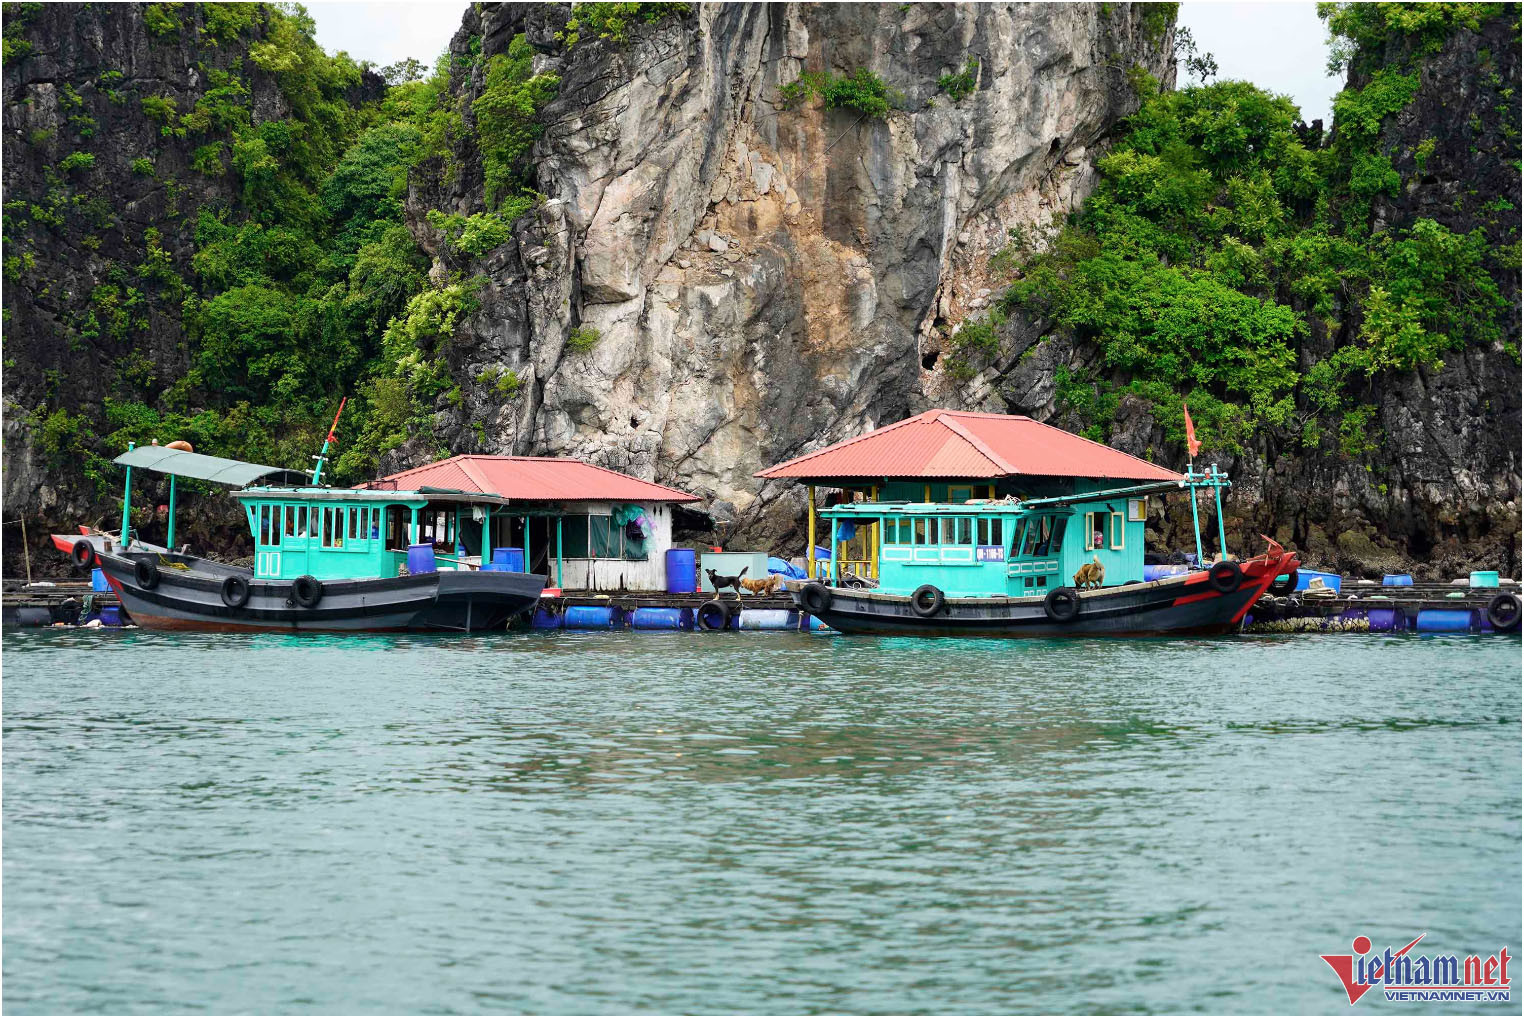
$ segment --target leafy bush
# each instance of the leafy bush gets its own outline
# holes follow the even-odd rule
[[[136,175],[149,176],[153,176],[155,172],[154,162],[149,158],[144,156],[134,159],[131,165],[132,172]]]
[[[579,326],[571,329],[566,342],[567,351],[580,354],[590,350],[601,340],[601,334],[598,329],[590,326]]]
[[[938,87],[956,102],[973,93],[978,84],[979,61],[970,55],[962,71],[943,75],[937,80]]]
[[[495,213],[477,213],[467,217],[456,214],[447,215],[437,210],[430,210],[427,214],[427,221],[444,234],[451,249],[476,258],[504,243],[511,237],[510,221]]]
[[[65,172],[71,172],[79,170],[88,170],[93,168],[95,163],[95,157],[92,153],[84,152],[73,152],[66,156],[59,164],[59,169]]]
[[[143,13],[145,27],[150,34],[156,37],[161,37],[179,33],[182,27],[179,17],[179,12],[184,3],[153,3],[146,6]]]
[[[521,33],[513,38],[506,54],[495,55],[489,65],[482,95],[472,104],[482,156],[488,206],[496,209],[504,197],[522,188],[528,175],[523,161],[544,129],[537,119],[539,111],[554,97],[559,86],[559,77],[550,74],[532,75],[532,51]]]
[[[686,16],[692,9],[694,4],[686,2],[596,2],[592,3],[576,3],[563,31],[557,36],[569,49],[583,39],[600,39],[619,44],[625,41],[629,29],[638,23],[654,24],[670,16]]]
[[[892,103],[903,103],[904,96],[895,90],[891,90],[879,76],[866,68],[859,68],[847,75],[838,75],[828,72],[805,72],[795,81],[780,88],[780,97],[785,108],[794,108],[811,98],[821,98],[826,108],[855,110],[862,117],[886,118]]]

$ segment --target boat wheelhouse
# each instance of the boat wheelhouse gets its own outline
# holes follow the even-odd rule
[[[545,584],[545,578],[512,570],[492,560],[492,548],[483,542],[480,555],[469,556],[454,542],[440,555],[433,537],[454,532],[462,515],[490,512],[505,499],[456,491],[335,489],[316,484],[322,462],[307,482],[304,474],[157,445],[130,450],[115,461],[127,470],[121,530],[116,535],[82,530],[82,535],[54,535],[53,542],[82,566],[99,566],[134,620],[145,627],[238,630],[478,630],[502,627],[510,617],[534,606]],[[242,506],[255,549],[252,569],[223,564],[173,548],[175,478],[223,483]],[[145,469],[170,476],[166,546],[145,542],[131,526],[131,469]],[[294,482],[249,486],[273,478]]]

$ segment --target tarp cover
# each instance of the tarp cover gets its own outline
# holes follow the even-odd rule
[[[222,458],[155,445],[146,445],[131,450],[112,460],[119,465],[147,469],[156,472],[215,482],[235,487],[245,486],[259,479],[270,478],[281,484],[306,485],[309,481],[307,475],[298,471]]]

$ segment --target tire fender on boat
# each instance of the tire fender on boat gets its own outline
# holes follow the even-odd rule
[[[239,575],[230,575],[223,580],[220,592],[221,598],[225,605],[232,608],[239,608],[246,605],[250,597],[250,584],[248,579]]]
[[[140,558],[134,562],[134,576],[137,585],[143,589],[150,590],[156,588],[160,581],[160,574],[157,565],[152,559]]]
[[[81,567],[93,567],[96,563],[96,555],[93,545],[88,538],[81,538],[75,542],[71,550],[71,556],[75,564]]]
[[[1078,615],[1080,608],[1080,601],[1077,591],[1070,587],[1057,587],[1049,591],[1043,602],[1044,612],[1051,621],[1063,623],[1071,621]]]
[[[800,604],[809,612],[817,615],[831,608],[833,600],[833,594],[829,588],[819,582],[812,582],[805,585],[800,593]]]
[[[1519,627],[1521,618],[1521,601],[1517,595],[1509,593],[1500,593],[1491,598],[1486,608],[1487,619],[1493,628],[1500,631],[1511,631]]]
[[[303,575],[293,580],[291,588],[291,599],[298,605],[305,608],[315,607],[321,600],[323,595],[323,583],[311,575]]]
[[[1243,581],[1243,574],[1241,568],[1236,562],[1226,560],[1218,562],[1211,567],[1208,573],[1208,580],[1213,589],[1224,594],[1231,593],[1237,590]]]
[[[728,628],[731,618],[731,606],[719,598],[715,598],[701,604],[696,613],[696,621],[699,627],[705,630],[723,630]]]
[[[925,618],[930,618],[942,612],[945,606],[945,594],[937,587],[930,584],[923,584],[911,594],[910,603],[912,611],[920,617]]]
[[[1298,571],[1294,569],[1276,577],[1270,584],[1269,591],[1278,595],[1285,595],[1294,591],[1298,580]]]

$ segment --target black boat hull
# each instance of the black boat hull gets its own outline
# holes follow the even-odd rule
[[[1244,615],[1273,579],[1275,574],[1247,574],[1237,589],[1226,593],[1211,586],[1205,574],[1079,592],[1080,609],[1070,621],[1055,621],[1045,611],[1043,597],[946,598],[944,609],[929,618],[915,613],[910,597],[860,589],[832,588],[826,608],[811,611],[803,601],[804,583],[790,583],[790,591],[796,603],[834,629],[849,634],[967,637],[1120,637],[1183,634],[1220,634],[1239,630]]]
[[[254,580],[251,571],[175,554],[129,554],[98,553],[98,562],[134,623],[149,628],[173,630],[374,632],[381,631],[475,631],[503,628],[511,617],[534,607],[546,582],[544,576],[521,573],[481,571],[451,571],[387,578],[326,581],[318,603],[305,607],[294,601],[292,581]],[[222,598],[223,582],[236,574],[249,583],[249,599],[242,606],[229,606]],[[135,569],[138,557],[154,560],[159,580],[150,590],[139,584]]]

